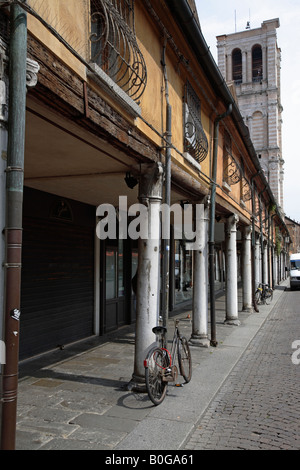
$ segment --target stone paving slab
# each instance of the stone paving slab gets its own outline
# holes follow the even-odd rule
[[[134,356],[134,325],[127,326],[104,338],[92,338],[21,364],[18,397],[18,416],[16,449],[37,450],[73,449],[86,450],[179,449],[187,438],[230,372],[268,316],[283,290],[277,289],[274,294],[273,306],[264,306],[259,313],[240,312],[241,326],[224,325],[224,295],[216,300],[218,348],[205,348],[191,347],[193,362],[193,376],[191,382],[183,387],[175,387],[169,383],[167,397],[161,405],[154,407],[147,394],[130,392],[126,388],[132,377]],[[176,315],[181,319],[181,331],[188,339],[191,334],[190,310],[185,308]],[[170,318],[168,327],[169,335],[173,335],[174,319]],[[241,310],[241,295],[239,305]]]

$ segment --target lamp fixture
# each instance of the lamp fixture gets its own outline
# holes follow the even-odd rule
[[[132,189],[138,184],[138,180],[129,173],[131,172],[127,172],[125,177],[124,179],[126,183],[127,186],[131,189]]]

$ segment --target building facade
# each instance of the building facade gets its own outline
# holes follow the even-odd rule
[[[280,27],[279,19],[263,21],[260,28],[251,29],[249,25],[246,30],[226,35],[217,35],[218,59],[218,65],[228,84],[234,84],[238,105],[244,120],[249,129],[252,141],[268,181],[279,206],[283,209],[284,197],[283,191],[284,169],[284,162],[282,152],[282,129],[281,78],[281,51],[278,46],[276,30]]]
[[[294,253],[299,253],[300,251],[300,223],[288,217],[285,217],[285,221],[288,229],[289,231],[290,240],[289,249],[289,254]]]
[[[226,289],[225,323],[239,325],[237,283],[242,282],[243,309],[252,310],[254,290],[258,282],[273,282],[275,265],[285,248],[281,241],[274,250],[276,239],[283,240],[288,232],[237,105],[211,54],[202,34],[194,2],[183,0],[53,0],[45,5],[44,0],[30,0],[1,8],[1,21],[10,26],[10,36],[3,38],[3,67],[7,88],[4,106],[9,106],[2,142],[1,192],[6,200],[1,221],[3,225],[1,287],[3,294],[3,340],[12,339],[3,370],[3,424],[13,423],[18,362],[92,336],[103,336],[127,324],[136,323],[135,354],[130,388],[144,388],[144,361],[147,351],[156,340],[152,328],[172,314],[182,302],[191,301],[193,330],[190,342],[196,346],[216,345],[216,339],[208,328],[210,313],[214,307],[215,288]],[[23,55],[15,54],[14,42],[21,26]],[[24,135],[13,130],[12,121],[19,127],[22,109],[25,114]],[[22,228],[12,225],[17,206],[20,217],[20,202],[22,210]],[[14,162],[17,138],[19,150],[24,145],[17,167]],[[29,84],[17,71],[22,61]],[[15,257],[15,248],[22,249],[21,261]],[[17,187],[10,186],[21,176]],[[170,217],[162,209],[171,208]],[[280,271],[275,279],[280,281]]]

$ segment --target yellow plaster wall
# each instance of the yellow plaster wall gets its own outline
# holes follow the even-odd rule
[[[76,0],[75,4],[73,0],[52,0],[48,1],[42,0],[28,0],[28,5],[43,18],[43,20],[54,28],[75,51],[86,60],[88,59],[89,51],[88,31],[87,31],[89,8],[89,0]],[[86,78],[86,67],[70,52],[67,49],[42,23],[32,15],[28,13],[28,31],[34,36],[57,56],[76,73],[84,79]]]
[[[161,135],[163,132],[163,116],[162,95],[163,77],[162,68],[160,63],[161,59],[161,52],[162,42],[149,18],[145,15],[144,11],[137,2],[135,8],[135,22],[137,42],[142,53],[147,67],[147,85],[143,94],[140,99],[140,106],[142,110],[143,119],[157,130]],[[150,127],[141,120],[137,119],[136,123],[142,132],[146,133],[157,145],[162,146],[162,141],[158,134],[151,131]]]
[[[164,39],[161,33],[152,21],[145,9],[141,6],[140,2],[136,2],[135,7],[135,12],[136,34],[138,43],[147,65],[147,86],[142,96],[140,105],[142,110],[142,115],[146,123],[137,118],[137,126],[158,144],[164,144],[161,140],[150,128],[147,123],[154,127],[162,136],[166,131],[166,109],[167,105],[166,96],[166,86],[163,68],[161,63],[164,43]],[[187,79],[191,80],[183,66],[178,64],[178,60],[167,41],[165,61],[166,66],[169,100],[172,110],[172,144],[178,151],[172,149],[172,158],[177,160],[180,166],[185,167],[190,173],[194,173],[197,178],[200,174],[188,164],[182,156],[184,139],[183,110],[184,87]],[[202,124],[210,145],[210,121],[208,116],[202,111]],[[207,158],[201,164],[201,170],[210,175],[210,160],[208,154]]]

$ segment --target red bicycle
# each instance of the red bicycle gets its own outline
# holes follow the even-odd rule
[[[172,344],[171,353],[166,346],[166,337],[167,329],[162,326],[156,326],[151,330],[157,335],[159,345],[150,350],[144,362],[145,370],[145,375],[147,391],[150,399],[155,405],[159,405],[164,399],[166,395],[168,383],[176,381],[178,376],[178,368],[176,364],[178,358],[179,371],[187,384],[191,379],[192,373],[192,360],[189,345],[187,339],[181,335],[178,326],[180,319],[175,319],[175,327]],[[176,384],[180,386],[182,384]]]

